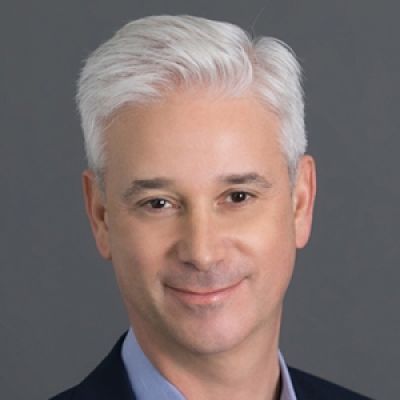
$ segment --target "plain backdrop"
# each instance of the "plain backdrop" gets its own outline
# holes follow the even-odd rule
[[[103,261],[97,253],[83,208],[80,175],[85,165],[79,121],[74,102],[75,84],[84,57],[128,20],[152,14],[191,14],[234,22],[258,35],[273,35],[289,43],[299,57],[305,71],[306,121],[310,142],[309,151],[317,160],[319,184],[312,239],[308,247],[299,253],[295,274],[286,301],[281,346],[288,363],[378,399],[391,400],[399,397],[400,326],[399,307],[400,221],[399,136],[400,2],[385,0],[311,0],[239,1],[233,0],[59,1],[3,1],[0,6],[1,82],[0,210],[1,216],[0,244],[0,398],[7,400],[45,399],[81,379],[105,356],[117,338],[128,326],[114,279],[111,265]]]

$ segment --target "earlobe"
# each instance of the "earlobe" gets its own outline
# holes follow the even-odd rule
[[[295,227],[296,247],[301,248],[305,246],[309,239],[311,231],[314,204],[316,192],[316,169],[314,159],[308,155],[304,155],[299,162],[296,183],[294,189],[293,196]]]
[[[109,260],[111,259],[111,253],[109,241],[107,215],[107,211],[105,207],[103,196],[99,187],[98,186],[94,173],[90,170],[85,170],[82,174],[82,183],[85,206],[97,247],[102,257]]]

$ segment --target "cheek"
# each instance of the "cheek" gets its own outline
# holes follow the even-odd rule
[[[285,258],[285,255],[291,254],[295,248],[295,236],[294,221],[288,201],[287,207],[283,204],[273,205],[264,205],[260,212],[255,213],[248,218],[247,221],[241,221],[240,228],[237,232],[238,236],[243,244],[243,250],[247,249],[254,254],[267,259],[276,258]]]
[[[254,273],[254,283],[258,288],[257,293],[262,297],[272,301],[281,298],[285,292],[292,276],[296,252],[293,222],[288,212],[283,211],[274,213],[274,215],[260,219],[257,225],[257,229],[253,229],[243,240],[243,252],[245,252],[253,265]]]
[[[125,286],[125,291],[143,292],[157,281],[157,275],[163,264],[161,258],[162,251],[160,239],[131,221],[129,216],[120,218],[120,223],[110,224],[110,238],[112,258],[113,263],[120,286]]]

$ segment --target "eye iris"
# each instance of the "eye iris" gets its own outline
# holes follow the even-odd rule
[[[164,208],[167,202],[163,199],[155,199],[150,202],[152,208]]]
[[[233,202],[241,202],[245,200],[246,198],[246,193],[242,192],[234,192],[236,193],[232,193],[231,196]]]

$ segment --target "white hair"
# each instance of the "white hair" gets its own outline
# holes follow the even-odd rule
[[[274,38],[264,37],[254,39],[237,25],[190,16],[150,16],[128,23],[89,56],[80,75],[77,98],[84,136],[86,154],[89,166],[101,180],[106,166],[106,146],[104,132],[107,121],[122,107],[128,104],[145,104],[155,99],[163,98],[168,92],[184,87],[205,87],[217,90],[227,95],[238,96],[250,91],[279,116],[281,125],[279,141],[283,153],[287,160],[290,177],[294,182],[299,158],[305,153],[307,142],[304,125],[304,103],[301,82],[301,68],[289,46]]]

